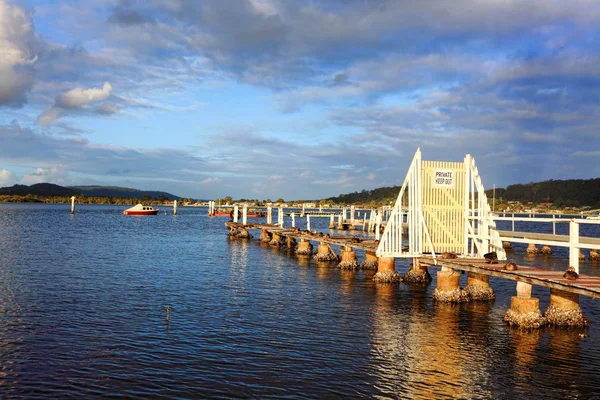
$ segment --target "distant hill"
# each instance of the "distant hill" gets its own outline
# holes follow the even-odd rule
[[[69,186],[68,188],[77,191],[77,192],[89,197],[109,197],[132,198],[141,198],[146,195],[152,198],[158,198],[162,195],[169,200],[179,200],[180,197],[166,192],[158,191],[147,191],[130,188],[119,187],[115,186],[100,186],[86,185],[84,186]]]
[[[166,192],[158,191],[147,191],[129,188],[106,186],[73,186],[65,187],[49,183],[40,183],[29,186],[25,185],[16,185],[9,187],[0,188],[0,195],[15,195],[24,196],[31,195],[43,197],[63,197],[78,196],[82,195],[88,197],[106,197],[129,198],[142,198],[145,196],[152,198],[158,198],[162,195],[169,200],[179,200],[180,197]]]
[[[34,195],[46,197],[67,197],[80,195],[79,193],[72,189],[49,183],[40,183],[29,186],[25,185],[16,185],[9,187],[4,187],[0,188],[0,195],[17,195],[19,196]]]

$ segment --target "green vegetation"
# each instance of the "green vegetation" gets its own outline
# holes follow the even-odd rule
[[[336,197],[332,197],[325,200],[337,204],[368,204],[372,206],[389,205],[394,204],[401,188],[400,186],[394,186],[392,187],[384,187],[371,190],[363,190],[360,192],[355,192],[347,194],[342,194]]]
[[[516,201],[526,204],[552,203],[552,207],[558,208],[573,207],[583,207],[600,208],[600,178],[586,180],[551,180],[534,183],[509,185],[506,189],[496,189],[496,200],[502,202],[512,202]],[[492,190],[486,190],[487,197],[492,198]]]

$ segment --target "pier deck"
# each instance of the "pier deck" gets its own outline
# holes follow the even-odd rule
[[[570,280],[563,277],[564,271],[554,271],[525,266],[518,266],[518,270],[512,271],[504,270],[504,261],[497,264],[489,264],[485,260],[468,258],[446,259],[437,258],[437,266],[442,268],[442,266],[470,272],[528,283],[592,297],[600,297],[600,277],[579,274],[579,278],[575,280]],[[423,265],[430,266],[434,266],[432,257],[421,257],[420,261]]]
[[[457,270],[472,272],[484,275],[498,277],[561,290],[595,298],[600,296],[600,277],[579,274],[578,280],[569,280],[563,277],[564,271],[553,271],[519,265],[517,270],[509,271],[504,269],[504,261],[497,264],[490,264],[480,258],[464,258],[448,259],[436,258],[437,266],[431,256],[423,256],[419,258],[421,265],[435,267],[447,267]],[[310,234],[301,230],[295,230],[270,224],[246,224],[227,222],[226,226],[231,229],[244,228],[248,230],[256,230],[265,229],[270,233],[275,233],[283,237],[291,237],[297,239],[302,239],[339,246],[344,246],[365,251],[375,252],[379,243],[377,240],[359,238],[347,236],[334,236],[320,233],[316,234]],[[530,233],[522,233],[528,235]]]

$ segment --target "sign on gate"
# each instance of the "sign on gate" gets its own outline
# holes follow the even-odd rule
[[[435,169],[432,177],[433,177],[432,188],[438,188],[453,189],[455,185],[455,170],[451,169]]]

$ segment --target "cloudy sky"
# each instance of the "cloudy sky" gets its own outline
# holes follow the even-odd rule
[[[317,199],[355,191],[401,184],[416,148],[421,147],[424,159],[461,161],[467,152],[474,156],[486,188],[550,179],[589,178],[600,177],[600,1],[435,0],[427,1],[377,0],[97,0],[75,1],[37,0],[0,0],[0,186],[49,182],[62,185],[99,184],[168,191],[176,195],[208,199],[226,196],[252,198]]]

